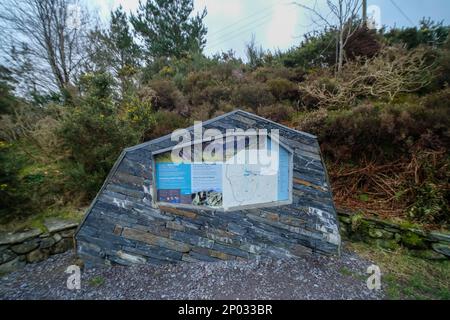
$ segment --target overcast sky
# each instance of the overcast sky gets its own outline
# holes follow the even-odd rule
[[[205,52],[209,55],[216,52],[232,49],[241,57],[245,57],[245,43],[249,41],[253,33],[258,44],[262,45],[266,49],[287,49],[299,43],[302,34],[313,29],[309,15],[301,8],[292,4],[292,0],[194,0],[195,10],[202,10],[205,6],[209,12],[204,21],[208,29],[207,42]],[[430,17],[435,20],[446,23],[450,22],[450,0],[369,0],[367,5],[379,6],[381,24],[389,26],[411,26],[412,23],[417,24],[422,17]],[[107,21],[110,11],[121,5],[127,11],[136,11],[140,0],[94,0],[89,4],[97,9],[103,21]],[[311,4],[314,0],[293,0],[305,4]],[[320,4],[325,4],[326,0],[316,0]]]

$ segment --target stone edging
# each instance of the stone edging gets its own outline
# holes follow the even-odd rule
[[[26,231],[15,233],[0,233],[0,274],[11,272],[20,268],[29,263],[43,261],[51,255],[62,253],[74,247],[74,234],[78,224],[77,222],[67,221],[55,219],[50,219],[43,222],[46,228],[46,232],[39,229],[33,229]]]
[[[436,231],[429,232],[409,226],[405,224],[398,224],[368,217],[342,210],[338,210],[338,217],[340,224],[340,228],[341,236],[350,240],[361,241],[389,250],[394,250],[400,247],[404,247],[410,250],[412,254],[425,259],[436,260],[450,259],[450,233],[434,232]]]

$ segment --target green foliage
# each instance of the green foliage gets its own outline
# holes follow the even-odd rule
[[[257,113],[261,116],[276,122],[286,123],[290,121],[295,112],[294,108],[292,106],[284,104],[273,104],[275,105],[270,105],[261,107],[257,109]]]
[[[154,114],[154,120],[157,125],[153,129],[145,139],[154,139],[163,136],[172,132],[176,129],[184,128],[189,125],[189,120],[178,113],[165,111],[159,111]]]
[[[12,75],[12,71],[5,67],[0,64],[0,114],[8,113],[12,113],[15,108],[19,102],[12,92],[14,88],[15,81]]]
[[[296,48],[291,49],[275,59],[278,60],[285,66],[290,68],[297,67],[301,67],[305,69],[309,69],[323,67],[329,67],[334,65],[336,61],[336,52],[335,48],[336,38],[336,31],[334,30],[325,29],[324,31],[306,34],[303,42]]]
[[[128,19],[126,14],[121,6],[111,13],[110,27],[106,30],[96,30],[92,32],[90,36],[92,40],[91,42],[90,55],[91,62],[100,70],[105,72],[111,70],[119,82],[122,95],[123,97],[133,88],[133,76],[137,73],[140,63],[142,53],[139,47],[135,42],[132,34],[129,28]]]
[[[250,108],[254,110],[259,107],[272,104],[275,100],[273,96],[270,92],[268,87],[266,84],[258,83],[250,83],[248,84],[243,84],[235,88],[233,92],[232,102],[238,107],[245,107]]]
[[[271,79],[267,81],[267,84],[269,88],[269,90],[276,99],[280,101],[282,100],[289,99],[295,99],[299,94],[298,86],[295,83],[283,78],[274,78],[276,79]]]
[[[185,99],[183,95],[171,80],[161,79],[155,79],[148,82],[148,87],[153,90],[154,94],[153,98],[151,99],[152,105],[156,111],[161,109],[170,111],[175,110],[181,110],[185,107],[186,103]]]
[[[448,37],[450,29],[448,26],[444,26],[442,22],[437,22],[425,18],[420,21],[420,28],[412,27],[400,29],[394,28],[392,29],[384,35],[385,39],[391,44],[402,43],[406,45],[408,49],[416,48],[420,45],[425,45],[434,47],[438,47],[444,44]]]
[[[165,57],[174,57],[179,58],[189,52],[201,52],[206,42],[206,28],[202,22],[207,13],[205,8],[201,13],[191,17],[194,7],[193,0],[148,0],[140,3],[137,14],[131,16],[131,22],[137,34],[143,39],[148,56],[152,58]]]
[[[60,130],[60,135],[63,140],[63,145],[70,153],[70,158],[75,164],[71,170],[71,176],[79,178],[83,176],[86,177],[78,180],[80,184],[79,188],[91,190],[99,186],[119,154],[124,147],[135,144],[139,142],[137,134],[120,116],[118,107],[113,103],[111,90],[112,80],[107,74],[88,74],[82,80],[86,94],[80,105],[68,110]]]
[[[416,197],[414,202],[407,212],[412,219],[424,222],[445,223],[450,221],[450,205],[449,207],[450,199],[450,192],[442,188],[442,186],[427,181],[425,184],[415,188]]]

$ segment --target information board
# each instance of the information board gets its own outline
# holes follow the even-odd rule
[[[167,155],[159,157],[160,160],[156,159],[156,179],[157,201],[174,204],[182,204],[226,209],[257,204],[271,203],[289,200],[290,172],[290,153],[280,146],[276,155],[278,164],[275,168],[247,162],[241,163],[236,163],[235,159],[244,158],[238,152],[234,157],[223,162],[199,163],[169,163]],[[247,159],[251,158],[251,152],[258,152],[258,150],[242,150],[250,154]]]

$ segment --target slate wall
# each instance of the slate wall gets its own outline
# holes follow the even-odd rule
[[[87,213],[76,234],[77,250],[79,255],[87,264],[112,263],[127,265],[135,263],[173,263],[181,261],[211,261],[253,258],[258,255],[268,255],[276,257],[289,257],[312,253],[339,254],[340,248],[340,239],[335,208],[325,167],[321,159],[319,145],[315,136],[295,131],[260,117],[239,110],[204,123],[204,129],[215,128],[223,131],[236,128],[275,129],[280,130],[280,140],[294,151],[293,178],[293,203],[285,206],[227,212],[204,210],[193,210],[164,207],[156,208],[152,207],[152,169],[151,164],[152,152],[176,145],[167,136],[124,150],[110,173],[103,186]]]

